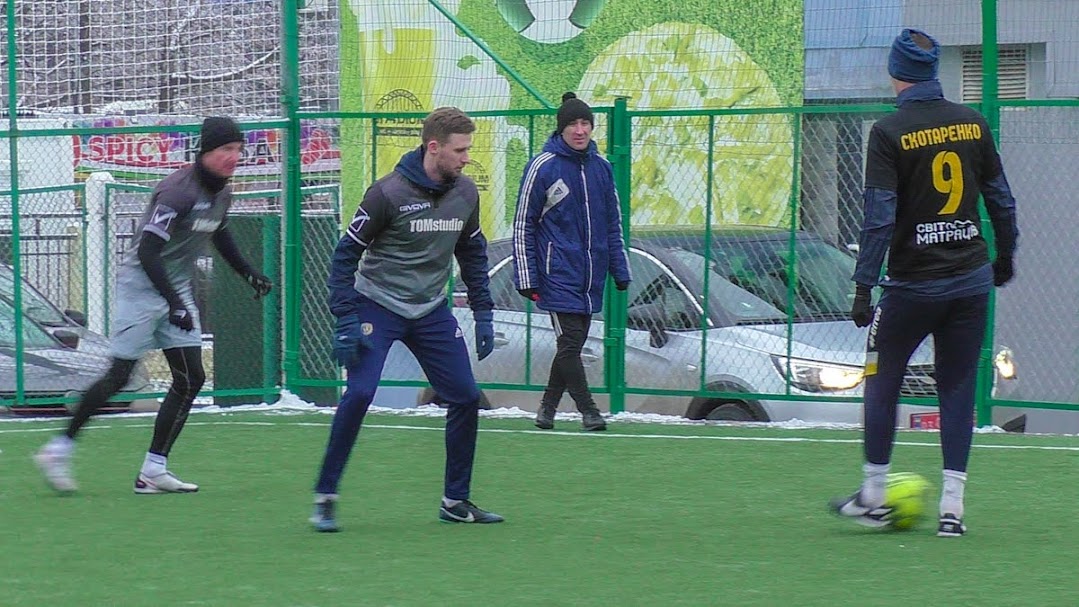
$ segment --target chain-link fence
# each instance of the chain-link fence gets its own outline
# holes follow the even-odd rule
[[[606,309],[595,317],[584,355],[588,381],[612,410],[670,413],[695,418],[858,422],[865,334],[849,321],[867,139],[872,123],[894,109],[884,68],[891,39],[904,24],[935,32],[943,46],[940,76],[947,98],[974,104],[999,132],[1000,149],[1020,208],[1021,241],[1016,281],[995,295],[993,326],[981,360],[980,421],[1012,425],[1033,407],[1068,417],[1079,399],[1079,337],[1070,306],[1076,298],[1066,235],[1072,230],[1079,87],[1074,78],[1079,28],[1079,14],[1068,2],[1018,13],[1019,2],[966,1],[951,4],[895,0],[854,7],[841,0],[786,1],[635,8],[633,0],[566,3],[544,0],[521,3],[415,0],[402,3],[250,0],[139,5],[112,0],[64,4],[0,3],[8,21],[0,34],[5,71],[0,139],[0,307],[0,406],[71,404],[104,364],[115,273],[158,179],[195,158],[200,117],[220,113],[240,118],[247,139],[230,223],[245,254],[278,284],[270,299],[258,303],[212,251],[199,262],[194,283],[204,330],[205,400],[229,404],[273,399],[282,386],[320,405],[336,402],[343,379],[328,355],[333,321],[324,304],[327,260],[367,187],[418,143],[419,122],[434,106],[457,105],[478,122],[468,169],[480,192],[496,310],[496,354],[474,366],[490,405],[534,408],[546,381],[555,341],[551,319],[515,293],[509,238],[524,166],[554,132],[558,96],[573,89],[596,111],[594,139],[612,163],[623,208],[634,281],[624,295],[608,288]],[[903,424],[931,425],[936,393],[931,341],[914,355],[903,388]],[[383,384],[415,388],[399,405],[435,399],[410,353],[397,346],[388,360]],[[153,355],[144,362],[140,397],[154,399],[168,384],[168,369]],[[471,344],[472,324],[462,285],[455,281],[446,292]],[[65,370],[49,379],[37,362],[64,359]]]

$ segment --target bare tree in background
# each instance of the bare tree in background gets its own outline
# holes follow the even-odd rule
[[[141,104],[141,109],[166,114],[203,115],[218,113],[245,116],[281,115],[281,3],[275,0],[45,0],[19,0],[16,4],[17,101],[20,108],[42,112],[91,113]],[[337,107],[337,34],[339,25],[336,4],[330,2],[323,10],[300,12],[301,96],[306,106],[329,109]],[[6,28],[0,30],[0,56],[6,73]],[[1,100],[5,109],[8,105],[6,85]],[[4,2],[0,2],[0,14],[7,9]]]

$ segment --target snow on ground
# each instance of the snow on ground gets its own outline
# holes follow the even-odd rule
[[[859,424],[813,423],[795,419],[781,422],[724,422],[693,420],[677,416],[643,413],[623,412],[605,416],[608,421],[618,423],[637,423],[667,425],[729,426],[789,429],[815,429],[860,430]],[[238,413],[257,412],[278,415],[322,414],[331,417],[336,408],[316,406],[287,391],[282,391],[280,400],[272,404],[264,403],[223,407],[214,405],[196,406],[191,413],[197,415],[210,414],[225,415]],[[445,410],[435,405],[425,405],[416,407],[398,408],[371,406],[370,413],[408,417],[445,417]],[[481,418],[500,419],[532,419],[535,413],[513,406],[480,411]],[[22,416],[0,416],[0,422],[18,423],[39,421],[52,418],[38,418]],[[581,415],[575,412],[559,412],[556,416],[557,421],[580,421]],[[113,414],[109,417],[154,417],[156,412],[146,412]],[[975,433],[1004,433],[1003,429],[994,426],[976,429]]]

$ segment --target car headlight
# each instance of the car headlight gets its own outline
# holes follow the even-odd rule
[[[787,380],[794,386],[805,391],[814,392],[822,392],[846,390],[857,386],[864,380],[864,368],[860,366],[849,366],[773,355],[772,360],[779,374]]]
[[[998,352],[994,358],[994,366],[1001,379],[1014,379],[1016,376],[1016,368],[1012,352],[1009,348],[1005,347]]]

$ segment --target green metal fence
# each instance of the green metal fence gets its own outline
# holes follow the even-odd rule
[[[144,65],[110,65],[96,47],[57,53],[52,72],[42,67],[41,15],[23,0],[3,4],[6,129],[0,132],[8,169],[0,193],[0,257],[12,276],[7,331],[0,331],[13,371],[1,377],[0,407],[74,403],[77,389],[35,389],[33,363],[51,331],[82,330],[100,347],[107,332],[112,276],[155,181],[193,156],[200,115],[237,115],[248,138],[247,154],[237,179],[234,217],[241,246],[278,283],[273,298],[255,307],[224,266],[208,257],[200,271],[208,376],[205,403],[271,402],[283,388],[319,405],[335,402],[343,383],[329,356],[332,320],[323,303],[326,264],[341,231],[370,182],[391,169],[428,109],[389,105],[377,110],[351,101],[371,76],[346,60],[354,17],[348,3],[252,2],[187,8],[170,1],[124,16],[136,29],[162,27],[172,33],[247,24],[251,54],[217,70],[227,76],[199,79],[191,67],[211,60],[208,49],[171,47],[164,80],[131,77],[130,90],[100,73],[137,73]],[[589,381],[611,411],[663,412],[697,418],[850,420],[857,418],[863,336],[844,317],[853,291],[849,278],[861,215],[862,155],[868,124],[895,109],[883,94],[820,101],[801,98],[801,84],[751,103],[653,107],[604,83],[605,96],[594,96],[597,141],[613,166],[636,280],[627,294],[610,289],[587,346]],[[1006,424],[1031,409],[1079,411],[1078,357],[1072,279],[1058,280],[1047,269],[1069,269],[1074,255],[1065,234],[1079,227],[1075,213],[1044,211],[1073,199],[1079,101],[1073,98],[1005,99],[1000,90],[999,31],[1013,32],[1016,24],[999,19],[997,1],[967,2],[953,13],[969,29],[974,14],[980,53],[977,75],[981,98],[973,102],[993,127],[1019,203],[1022,237],[1016,283],[997,293],[980,367],[978,423]],[[510,92],[477,91],[493,101],[468,108],[479,125],[469,174],[481,185],[501,346],[489,360],[474,365],[490,405],[534,408],[551,356],[550,321],[513,292],[505,245],[525,161],[539,151],[554,128],[556,85],[533,81],[513,60],[532,61],[495,43],[490,24],[474,19],[478,6],[429,1],[430,17],[455,32],[454,44],[470,44],[472,59],[504,74]],[[936,402],[930,349],[912,359],[902,398],[907,416],[928,413]],[[416,396],[401,396],[401,407],[434,398],[407,352],[393,352],[383,385],[416,389]],[[38,296],[85,317],[87,328],[48,326],[27,305]],[[160,396],[168,376],[158,359],[146,360],[146,398]],[[148,115],[110,107],[109,90],[118,99],[141,95],[155,99]],[[83,72],[72,68],[69,91],[48,79],[68,69],[64,57],[81,57]],[[471,340],[471,315],[450,284],[451,302]],[[833,7],[823,0],[805,4],[806,23]],[[770,62],[784,69],[805,59],[801,48]],[[896,2],[911,15],[933,10],[930,2]],[[594,69],[580,81],[596,89]]]

